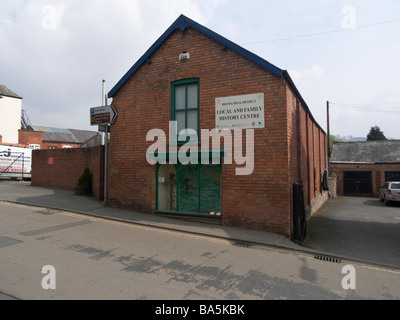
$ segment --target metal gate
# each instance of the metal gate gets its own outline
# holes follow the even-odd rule
[[[293,241],[302,243],[306,237],[306,233],[307,225],[305,209],[304,200],[304,195],[303,184],[299,184],[295,183],[297,184],[293,184],[293,209],[294,207],[293,214]]]
[[[344,171],[344,196],[372,196],[372,171]]]

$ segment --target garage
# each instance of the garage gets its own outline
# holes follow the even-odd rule
[[[344,171],[344,196],[372,196],[372,171]]]
[[[380,188],[387,181],[400,181],[400,140],[381,140],[379,141],[364,141],[335,143],[332,147],[331,157],[329,161],[329,172],[337,175],[337,195],[373,196],[379,198]]]

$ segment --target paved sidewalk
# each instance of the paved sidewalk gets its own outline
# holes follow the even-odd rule
[[[0,201],[6,201],[48,208],[58,210],[70,211],[103,218],[119,220],[126,222],[192,233],[222,238],[234,241],[238,241],[247,242],[253,244],[272,245],[277,248],[300,249],[302,248],[291,241],[285,236],[272,233],[246,230],[218,225],[198,222],[188,221],[175,218],[141,213],[127,210],[106,207],[103,202],[98,200],[94,197],[80,196],[75,195],[73,191],[61,189],[55,189],[32,186],[26,182],[0,182]]]
[[[302,246],[296,244],[286,237],[275,233],[246,230],[230,227],[183,220],[107,207],[100,201],[93,197],[76,196],[73,191],[32,186],[26,182],[10,182],[0,181],[0,201],[6,201],[66,211],[71,211],[93,216],[160,228],[225,239],[234,242],[241,242],[266,246],[277,249],[289,250],[317,256],[326,256],[339,259],[343,262],[354,262],[371,264],[391,268],[400,269],[400,258],[398,254],[399,242],[397,237],[390,244],[390,248],[393,255],[386,259],[381,255],[386,251],[379,248],[380,242],[374,242],[369,233],[370,242],[362,243],[357,240],[357,235],[353,237],[345,237],[339,233],[346,224],[345,220],[330,217],[335,214],[335,200],[331,201],[321,210],[321,214],[312,217],[308,224],[307,238]],[[398,236],[397,229],[393,229],[394,237]],[[336,223],[332,229],[332,221]],[[382,253],[378,256],[376,252]]]

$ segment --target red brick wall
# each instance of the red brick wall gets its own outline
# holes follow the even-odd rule
[[[38,131],[20,130],[19,131],[19,144],[25,145],[27,148],[31,144],[36,144],[40,145],[40,149],[49,149],[50,147],[54,148],[55,147],[61,150],[63,146],[69,146],[72,148],[78,148],[81,146],[78,144],[71,143],[67,143],[47,142],[43,141],[43,132]]]
[[[304,143],[306,137],[304,124],[299,128],[292,128],[298,117],[287,111],[287,88],[283,79],[272,74],[229,49],[222,51],[222,45],[193,29],[189,29],[184,36],[177,30],[169,38],[151,57],[151,64],[144,64],[126,83],[114,97],[112,102],[118,113],[117,119],[111,127],[111,143],[109,187],[109,205],[123,207],[150,213],[154,212],[156,205],[156,168],[146,162],[146,151],[153,142],[146,142],[146,135],[149,130],[156,128],[161,129],[168,133],[171,116],[171,82],[187,78],[200,78],[200,129],[215,129],[215,98],[258,93],[264,93],[265,105],[265,129],[255,129],[255,168],[253,174],[248,176],[235,176],[236,165],[223,165],[222,174],[222,211],[224,224],[246,228],[271,231],[289,235],[291,231],[291,202],[292,182],[307,177],[297,171],[308,165],[303,155],[313,149],[306,149]],[[178,55],[184,51],[190,52],[190,60],[178,62]],[[300,148],[295,144],[298,130],[304,133]],[[290,102],[295,113],[297,102],[292,95]],[[298,150],[303,148],[302,157],[296,158]],[[305,113],[301,107],[302,121]],[[288,135],[288,125],[293,130]],[[312,121],[309,121],[310,133]]]
[[[304,194],[305,206],[312,207],[312,200],[317,197],[323,192],[322,181],[324,172],[326,168],[326,135],[316,124],[311,118],[308,112],[296,98],[288,87],[287,90],[288,133],[289,151],[289,185],[296,183],[302,183],[304,188]],[[293,195],[290,193],[290,205],[293,206],[292,199]],[[315,178],[314,175],[314,167],[315,169]]]
[[[104,146],[90,148],[68,149],[42,150],[38,150],[32,151],[32,185],[40,186],[61,188],[74,190],[78,182],[79,176],[82,174],[85,167],[89,167],[93,177],[93,193],[95,197],[101,200],[104,198]],[[49,164],[49,158],[53,159],[54,164]]]
[[[42,149],[43,137],[43,132],[30,131],[24,130],[19,130],[19,143],[24,145],[29,146],[29,144],[37,144],[41,146]]]

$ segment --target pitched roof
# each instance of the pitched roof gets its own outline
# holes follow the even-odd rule
[[[43,132],[43,141],[52,142],[68,143],[77,144],[82,144],[94,137],[98,133],[94,131],[72,129],[68,129],[52,127],[40,126],[35,125],[31,125],[30,128],[34,131],[39,131]]]
[[[170,36],[175,30],[179,30],[184,34],[189,27],[193,28],[198,31],[221,43],[225,47],[233,50],[240,54],[276,75],[281,76],[283,71],[274,65],[243,48],[205,27],[183,15],[181,15],[166,31],[133,66],[108,94],[109,98],[113,97],[115,94],[125,83],[150,57]]]
[[[50,132],[44,132],[43,135],[43,141],[48,142],[70,143],[75,144],[79,144],[79,143],[75,137],[71,134],[62,133]]]
[[[23,99],[23,98],[15,93],[9,89],[4,85],[0,85],[0,96],[13,97],[11,98]]]
[[[79,143],[81,144],[86,142],[90,140],[95,137],[98,133],[99,132],[94,131],[82,130],[72,129],[68,129],[78,142]]]
[[[52,127],[42,126],[35,125],[31,125],[30,128],[32,128],[33,131],[38,131],[52,133],[56,133],[69,134],[70,136],[71,132],[68,129]]]
[[[183,15],[181,15],[164,33],[146,52],[129,70],[112,89],[108,94],[108,98],[112,98],[118,91],[141,66],[149,60],[151,56],[171,35],[174,31],[179,30],[184,34],[189,27],[190,27],[202,33],[220,43],[224,47],[232,50],[277,76],[283,78],[286,83],[293,93],[300,101],[304,109],[309,113],[310,117],[318,127],[320,129],[325,133],[325,132],[319,125],[312,115],[308,106],[296,87],[288,72],[277,67],[269,62],[218,34]]]
[[[333,145],[330,163],[400,163],[400,140],[382,140],[380,141],[347,142],[337,143]]]

